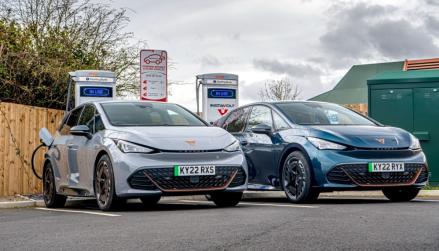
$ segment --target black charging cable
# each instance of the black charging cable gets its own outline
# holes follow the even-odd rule
[[[42,176],[39,176],[36,171],[34,163],[35,156],[38,150],[42,147],[47,146],[43,143],[42,143],[36,148],[35,149],[32,154],[31,164],[32,170],[34,174],[38,179],[42,180]]]

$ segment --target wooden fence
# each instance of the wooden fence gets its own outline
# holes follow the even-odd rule
[[[11,196],[17,194],[26,194],[41,193],[42,189],[42,182],[35,177],[31,169],[31,158],[33,150],[40,144],[39,137],[39,132],[40,128],[44,127],[48,128],[51,133],[54,133],[64,115],[64,111],[16,104],[0,102],[0,196]],[[40,149],[36,159],[37,170],[41,175],[44,149]]]
[[[348,108],[356,111],[362,114],[367,116],[368,114],[368,106],[367,104],[360,103],[356,104],[349,104],[343,105]]]

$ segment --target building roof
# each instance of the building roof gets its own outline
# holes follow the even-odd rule
[[[380,63],[374,64],[354,65],[345,75],[332,90],[321,94],[308,100],[331,102],[341,104],[349,104],[368,103],[367,80],[382,72],[393,71],[400,71],[403,69],[404,61],[397,61],[399,62]]]
[[[430,58],[432,59],[427,59],[409,60],[405,60],[403,69],[404,71],[417,70],[437,69],[439,69],[439,58]]]
[[[415,70],[417,71],[411,70],[413,71],[394,71],[384,72],[377,75],[369,79],[368,82],[369,85],[378,84],[387,84],[396,83],[401,84],[406,83],[429,82],[439,82],[439,70]]]

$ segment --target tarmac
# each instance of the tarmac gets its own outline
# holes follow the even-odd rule
[[[33,207],[45,207],[44,202],[41,198],[41,195],[23,196],[25,195],[17,195],[13,197],[0,198],[0,209],[22,208]],[[319,198],[367,198],[385,198],[381,191],[341,191],[337,192],[321,193]],[[246,191],[244,194],[243,199],[251,199],[274,198],[285,198],[285,195],[283,191]],[[204,195],[196,195],[194,196],[166,196],[162,197],[161,201],[186,200],[205,200]],[[422,190],[419,194],[417,198],[426,198],[439,199],[439,190]],[[90,198],[72,198],[71,200],[90,200]]]

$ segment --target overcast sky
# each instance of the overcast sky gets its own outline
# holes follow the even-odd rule
[[[216,72],[224,72],[238,74],[240,79],[240,104],[259,100],[257,93],[267,79],[279,79],[288,75],[302,90],[301,99],[306,99],[331,89],[353,64],[395,61],[407,59],[439,57],[439,0],[340,1],[314,0],[159,0],[113,0],[109,2],[111,6],[127,8],[131,21],[126,30],[134,33],[136,39],[147,41],[149,48],[167,50],[169,56],[176,64],[176,68],[169,72],[169,80],[191,84],[173,86],[170,101],[195,109],[194,79],[197,74]]]

